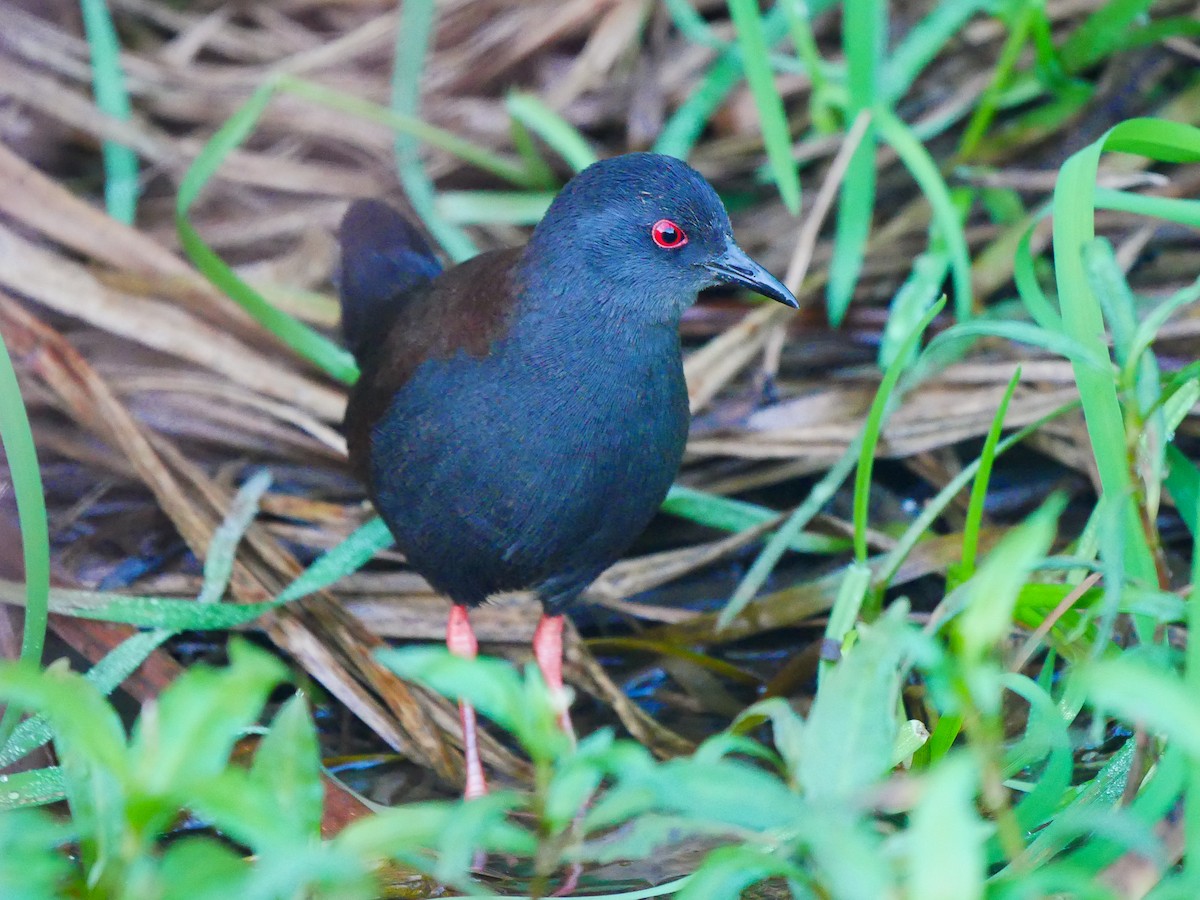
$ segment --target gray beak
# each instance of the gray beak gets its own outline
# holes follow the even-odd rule
[[[716,284],[736,284],[795,309],[799,309],[799,304],[790,290],[763,267],[747,255],[737,244],[730,241],[724,253],[703,266],[716,277]]]

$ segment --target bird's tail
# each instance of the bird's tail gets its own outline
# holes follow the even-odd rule
[[[358,357],[374,338],[381,334],[412,292],[435,278],[442,270],[442,266],[426,240],[412,223],[388,204],[374,200],[357,200],[348,208],[339,230],[341,257],[338,284],[342,313],[342,330],[348,348]]]

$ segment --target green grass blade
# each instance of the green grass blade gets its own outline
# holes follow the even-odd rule
[[[984,561],[975,577],[965,585],[966,603],[961,615],[952,623],[960,663],[965,666],[976,666],[992,654],[999,642],[1011,632],[1013,615],[1018,596],[1031,571],[1043,561],[1055,536],[1059,518],[1066,505],[1066,495],[1054,494],[1021,524],[1008,531]]]
[[[414,116],[384,109],[354,96],[282,74],[266,83],[210,138],[183,177],[176,203],[176,222],[180,241],[189,257],[207,278],[247,309],[252,316],[304,358],[339,380],[351,384],[357,377],[357,368],[351,355],[342,347],[275,307],[242,279],[202,240],[187,215],[204,186],[212,179],[225,159],[250,136],[275,92],[282,90],[308,100],[385,125],[412,142],[425,141],[518,186],[535,188],[541,175],[441,129],[423,123]],[[418,197],[412,197],[419,213]],[[409,167],[409,176],[418,178]]]
[[[0,793],[0,811],[5,811],[29,807],[40,806],[61,801],[66,795],[66,785],[61,766],[55,766],[10,774],[6,776],[5,790]]]
[[[911,271],[889,305],[888,314],[881,337],[878,361],[880,368],[885,369],[898,360],[901,346],[929,307],[939,295],[950,265],[949,255],[942,248],[922,253],[914,260]],[[913,359],[901,361],[903,365],[910,365]],[[912,346],[911,351],[915,357],[917,348]]]
[[[1021,745],[1033,744],[1034,748],[1022,747],[1025,757],[1019,764],[1024,769],[1045,759],[1033,788],[1016,806],[1015,813],[1024,832],[1030,833],[1050,821],[1061,807],[1069,789],[1073,768],[1072,743],[1067,729],[1068,721],[1050,694],[1029,678],[1015,673],[1007,673],[1002,678],[1004,688],[1026,700],[1030,711]]]
[[[1200,876],[1200,767],[1193,763],[1189,768],[1188,783],[1184,804],[1184,815],[1187,852],[1185,856],[1185,871],[1194,879]],[[1194,527],[1196,521],[1200,519],[1200,496],[1194,496],[1192,509],[1193,537],[1191,572],[1191,587],[1187,601],[1188,618],[1187,623],[1189,635],[1200,635],[1200,534]],[[1200,696],[1200,640],[1188,640],[1186,650],[1185,681],[1187,690],[1193,697]]]
[[[404,0],[396,33],[393,74],[391,84],[391,108],[398,113],[416,117],[420,107],[420,86],[436,17],[435,0]],[[478,248],[470,237],[458,227],[444,220],[437,212],[434,185],[424,169],[418,141],[412,135],[397,132],[394,145],[398,175],[413,208],[425,223],[431,234],[454,260],[461,261],[477,254]]]
[[[834,133],[838,128],[831,108],[833,92],[826,71],[826,65],[819,52],[810,22],[811,11],[805,0],[783,0],[779,5],[783,8],[787,19],[789,31],[796,53],[811,81],[811,92],[810,111],[815,128],[821,133]]]
[[[733,593],[718,617],[717,630],[725,627],[736,618],[760,590],[783,555],[810,521],[815,517],[841,486],[855,466],[861,439],[859,435],[834,465],[813,487],[805,501],[797,507],[781,527],[770,538]]]
[[[881,82],[887,93],[889,105],[903,97],[920,74],[952,38],[956,36],[976,13],[992,5],[988,0],[956,0],[952,2],[935,4],[928,14],[908,32],[884,64]]]
[[[982,336],[997,337],[1017,343],[1027,344],[1058,355],[1097,372],[1111,375],[1112,368],[1105,357],[1098,356],[1093,348],[1068,335],[1049,331],[1026,322],[991,320],[978,320],[953,326],[932,340],[918,370],[923,373],[926,367],[936,367],[944,356],[958,357],[962,354],[958,347],[960,342]]]
[[[313,82],[282,74],[276,80],[276,89],[349,115],[373,122],[439,149],[480,170],[488,173],[519,188],[531,189],[546,188],[545,172],[521,163],[508,156],[491,151],[442,128],[428,124],[416,116],[389,109],[354,95]]]
[[[217,603],[224,594],[232,575],[238,545],[258,513],[261,499],[271,484],[270,472],[264,469],[253,474],[239,490],[221,524],[215,531],[209,543],[204,563],[202,588],[196,603]]]
[[[982,460],[978,458],[962,468],[932,499],[924,504],[921,511],[900,537],[878,567],[875,582],[877,589],[882,590],[890,583],[913,548],[930,528],[950,503],[969,483],[977,474]],[[1064,405],[1000,441],[994,454],[998,457],[1003,454],[1049,422],[1078,407],[1077,401]]]
[[[878,109],[876,113],[875,123],[881,138],[893,147],[917,183],[930,206],[934,222],[950,256],[955,293],[954,302],[956,318],[962,322],[972,317],[974,308],[970,258],[961,215],[935,161],[905,123],[888,110]]]
[[[974,574],[978,548],[978,540],[990,476],[1008,407],[1021,377],[1021,369],[1019,365],[1011,379],[991,424],[979,457],[979,468],[972,485],[963,532],[963,550],[960,577],[964,581]]]
[[[251,477],[239,490],[225,518],[213,535],[204,564],[204,581],[196,604],[209,604],[218,602],[225,591],[231,576],[236,548],[258,511],[261,498],[270,484],[270,474],[264,470]],[[83,676],[105,695],[109,694],[141,665],[155,649],[176,632],[167,628],[134,634],[108,653]],[[0,767],[7,765],[48,741],[51,736],[50,726],[41,716],[23,720],[0,750]]]
[[[513,145],[523,163],[530,181],[529,188],[553,191],[558,183],[551,166],[546,161],[529,130],[518,121],[510,116],[510,134]]]
[[[929,325],[946,304],[944,296],[931,306],[906,339],[897,356],[897,360],[885,372],[868,413],[864,427],[855,482],[853,505],[853,515],[855,558],[858,563],[865,564],[867,560],[867,535],[870,486],[875,453],[884,423],[891,409],[894,390],[905,369],[903,362],[909,355],[910,349],[916,347]]]
[[[1193,228],[1200,228],[1200,201],[1192,199],[1133,194],[1125,191],[1103,188],[1098,188],[1095,193],[1095,203],[1097,208],[1133,213],[1175,222]]]
[[[742,65],[739,53],[731,49],[722,55],[665,123],[653,148],[656,152],[686,160],[709,121],[742,78]],[[774,44],[786,34],[788,24],[781,6],[771,8],[763,20],[764,39],[768,45]]]
[[[855,626],[872,581],[872,569],[867,565],[855,562],[847,567],[837,595],[831,608],[824,635],[824,648],[839,648],[836,656],[829,659],[824,651],[818,667],[819,684],[837,664],[844,652],[852,652],[848,646],[848,639]]]
[[[277,599],[275,603],[284,603],[304,597],[333,583],[346,575],[356,571],[377,553],[393,544],[394,540],[385,523],[380,518],[374,518],[356,530],[343,541],[320,556],[291,584],[287,586]]]
[[[1136,21],[1143,17],[1154,0],[1109,0],[1097,8],[1064,42],[1059,52],[1061,63],[1067,71],[1076,72],[1092,65],[1126,46],[1129,31]]]
[[[1064,330],[1098,356],[1109,353],[1103,337],[1105,329],[1100,304],[1088,280],[1084,264],[1084,250],[1094,237],[1094,195],[1099,158],[1105,150],[1135,153],[1171,163],[1200,159],[1200,130],[1175,123],[1136,118],[1116,126],[1102,138],[1069,158],[1062,168],[1054,193],[1054,258]],[[1125,567],[1129,577],[1156,584],[1157,574],[1149,544],[1132,500],[1132,478],[1127,458],[1123,415],[1112,374],[1075,362],[1074,368],[1103,491],[1122,500]]]
[[[37,452],[17,377],[6,344],[0,335],[0,436],[16,502],[21,535],[25,582],[25,620],[19,659],[32,666],[40,665],[48,621],[50,580],[48,523]],[[0,745],[8,740],[19,717],[19,710],[9,705],[0,721]]]
[[[1035,223],[1029,225],[1020,239],[1014,257],[1014,280],[1020,297],[1026,309],[1037,324],[1048,332],[1059,333],[1063,331],[1062,319],[1058,311],[1047,297],[1039,282],[1036,269],[1037,263],[1032,254],[1031,243]]]
[[[791,151],[791,137],[783,101],[776,87],[768,56],[767,36],[757,0],[727,0],[742,52],[744,70],[759,116],[765,148],[777,188],[785,205],[794,216],[800,211],[801,191],[797,167]]]
[[[1181,289],[1158,305],[1138,324],[1129,343],[1128,360],[1125,365],[1127,371],[1137,365],[1143,354],[1147,353],[1157,336],[1158,331],[1165,325],[1169,318],[1184,307],[1190,305],[1200,298],[1200,277],[1190,285]]]
[[[717,36],[709,24],[688,0],[664,0],[663,5],[680,35],[691,43],[724,50],[729,45]]]
[[[990,83],[977,104],[965,128],[959,145],[958,156],[963,159],[969,159],[978,147],[999,109],[1002,96],[1010,81],[1027,43],[1038,6],[1037,0],[1025,0],[1017,9],[1013,18],[1009,24],[1006,37]]]
[[[556,193],[552,191],[528,192],[475,191],[443,191],[437,198],[436,205],[438,212],[446,221],[456,224],[491,224],[536,225],[544,215]]]
[[[835,233],[833,257],[830,263],[826,294],[829,321],[834,327],[839,326],[846,314],[865,258],[865,251],[870,232],[875,199],[876,177],[875,160],[876,136],[873,124],[868,126],[850,161],[841,188]]]
[[[90,53],[94,95],[98,107],[106,114],[120,120],[130,120],[131,106],[121,65],[119,40],[105,0],[81,0],[82,17]],[[132,148],[107,139],[102,146],[105,171],[105,197],[108,214],[113,218],[126,224],[133,224],[139,190],[138,177],[138,159]]]
[[[198,603],[194,601],[155,597],[139,597],[94,591],[50,589],[50,609],[58,613],[149,628],[164,628],[176,631],[232,629],[248,623],[264,613],[301,598],[332,583],[362,565],[381,549],[391,545],[392,538],[382,520],[375,519],[360,528],[344,541],[321,556],[273,601],[253,604],[219,603]],[[8,594],[11,583],[0,582]]]
[[[506,108],[510,115],[533,133],[538,135],[577,172],[597,161],[596,153],[577,129],[535,95],[522,92],[511,92],[506,98]]]
[[[343,382],[352,383],[357,377],[357,366],[349,352],[289,315],[275,308],[256,290],[239,277],[202,238],[191,223],[188,214],[199,194],[227,156],[247,139],[264,111],[274,91],[274,85],[268,84],[259,89],[208,141],[182,179],[176,201],[175,221],[180,242],[189,257],[205,277],[245,308],[256,320],[302,357]]]
[[[861,271],[873,216],[876,188],[876,127],[873,121],[852,157],[840,190],[833,254],[826,291],[829,321],[836,327],[845,316]],[[845,0],[843,11],[843,46],[846,59],[849,99],[845,120],[851,121],[866,109],[875,114],[886,102],[879,77],[885,55],[887,4],[881,0]]]
[[[175,632],[158,629],[132,635],[107,654],[83,676],[106,695],[111,693],[142,664],[149,655]],[[34,716],[21,721],[0,750],[0,767],[5,767],[27,755],[34,750],[50,741],[53,735],[48,722],[42,716]]]
[[[661,508],[664,512],[710,527],[732,532],[739,532],[761,525],[778,517],[778,513],[765,507],[743,501],[695,490],[677,484],[672,486]],[[812,533],[800,532],[793,538],[788,548],[796,552],[813,553],[834,553],[846,549],[846,540]]]

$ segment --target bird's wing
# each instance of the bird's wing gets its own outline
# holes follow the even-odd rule
[[[427,285],[442,272],[442,267],[434,252],[417,228],[399,212],[380,200],[356,200],[348,209],[340,225],[341,262],[338,284],[342,308],[342,329],[347,345],[361,362],[364,350],[386,330],[410,295]]]
[[[425,361],[433,359],[449,360],[461,354],[478,360],[487,356],[493,344],[506,336],[520,291],[513,274],[521,254],[519,249],[488,251],[406,291],[386,320],[371,322],[361,334],[361,342],[355,352],[362,373],[351,394],[344,424],[353,468],[368,481],[371,431],[399,395],[404,395],[410,402],[445,402],[437,392],[442,386],[421,381],[409,383]],[[465,384],[477,377],[473,366],[465,365],[458,371]]]

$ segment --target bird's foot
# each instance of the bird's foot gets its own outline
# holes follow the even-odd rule
[[[569,710],[571,692],[564,684],[562,672],[563,656],[563,633],[564,621],[562,615],[542,615],[533,638],[533,650],[536,662],[550,693],[560,727],[575,743],[575,736],[570,717]]]

